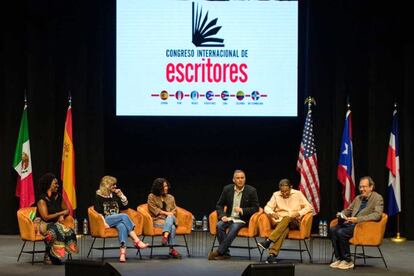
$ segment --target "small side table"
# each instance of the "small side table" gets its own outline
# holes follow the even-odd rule
[[[331,241],[329,236],[322,236],[318,234],[311,234],[310,239],[310,249],[312,253],[312,263],[319,263],[326,264],[330,263],[330,262],[332,255],[332,246]],[[314,250],[314,242],[317,242],[318,247],[318,251],[317,258]]]
[[[192,256],[199,257],[203,257],[207,256],[207,248],[208,236],[210,232],[207,230],[198,229],[194,229],[191,234],[190,249],[190,255]]]

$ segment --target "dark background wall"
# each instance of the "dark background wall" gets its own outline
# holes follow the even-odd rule
[[[385,164],[394,101],[398,101],[400,116],[400,141],[402,196],[401,232],[410,239],[414,238],[414,202],[408,198],[413,191],[413,155],[414,118],[409,111],[413,98],[413,72],[414,50],[410,9],[404,2],[382,4],[377,1],[299,1],[299,116],[295,118],[169,118],[115,117],[115,3],[111,1],[27,1],[6,2],[1,6],[0,75],[0,208],[2,215],[0,222],[0,234],[18,233],[16,213],[19,200],[14,196],[16,175],[11,165],[23,106],[24,91],[27,91],[29,103],[29,121],[34,180],[49,170],[59,175],[64,122],[69,89],[73,97],[73,121],[76,162],[78,206],[77,215],[82,218],[93,201],[100,177],[110,173],[118,178],[120,186],[128,196],[132,207],[145,202],[153,179],[161,176],[169,179],[178,204],[193,212],[197,218],[212,211],[223,185],[230,183],[234,169],[246,170],[248,183],[257,187],[262,207],[277,188],[278,179],[287,177],[298,183],[299,177],[295,170],[297,156],[304,120],[303,98],[308,95],[316,97],[317,105],[314,109],[315,134],[318,153],[321,190],[321,217],[329,220],[342,205],[341,188],[336,178],[336,169],[346,107],[346,96],[350,97],[353,114],[353,135],[356,178],[370,174],[376,181],[378,191],[385,196],[388,176]],[[395,233],[395,219],[391,219],[386,231],[391,235]]]

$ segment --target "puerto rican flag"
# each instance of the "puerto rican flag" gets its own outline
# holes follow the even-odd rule
[[[345,124],[343,132],[338,166],[337,169],[337,178],[342,185],[342,194],[343,198],[344,208],[348,208],[355,196],[355,179],[353,155],[352,130],[351,112],[349,109],[346,114]]]
[[[393,117],[392,130],[390,134],[386,166],[389,170],[388,191],[388,208],[387,212],[390,217],[401,212],[400,182],[400,173],[399,158],[398,135],[398,123],[397,110],[394,110]]]

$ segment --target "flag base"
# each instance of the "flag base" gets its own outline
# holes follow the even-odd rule
[[[397,243],[401,243],[406,241],[406,238],[405,237],[401,237],[399,232],[398,232],[396,237],[391,238],[391,241]]]

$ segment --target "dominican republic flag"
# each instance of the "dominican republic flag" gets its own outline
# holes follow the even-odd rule
[[[318,214],[320,209],[320,193],[318,171],[318,164],[317,160],[316,147],[314,141],[313,127],[312,112],[310,108],[309,108],[304,127],[297,164],[296,170],[300,173],[301,176],[299,188],[301,191],[312,205],[314,210],[314,215]]]
[[[35,202],[35,197],[33,181],[32,170],[32,162],[30,150],[29,133],[28,121],[27,114],[27,105],[25,104],[21,121],[18,138],[16,145],[15,153],[13,161],[13,166],[16,171],[18,175],[16,190],[16,196],[20,198],[20,208],[29,207]]]
[[[354,167],[353,154],[352,133],[352,129],[351,112],[349,109],[346,114],[345,124],[343,132],[338,166],[337,169],[337,178],[342,185],[342,194],[343,198],[344,208],[348,208],[355,196],[355,186]]]
[[[390,217],[402,211],[401,210],[400,183],[400,171],[399,158],[398,135],[398,123],[397,110],[394,110],[393,115],[392,132],[391,130],[390,137],[387,158],[386,166],[389,170],[388,191],[388,208],[387,212]]]

